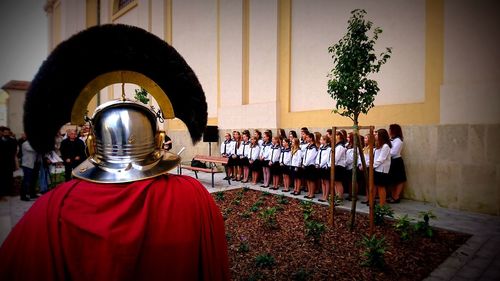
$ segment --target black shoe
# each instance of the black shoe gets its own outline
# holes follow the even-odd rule
[[[23,201],[29,201],[31,200],[27,197],[21,197],[20,200]]]
[[[36,199],[40,197],[41,196],[35,195],[30,195],[30,199]]]
[[[231,178],[227,176],[222,179],[224,180],[229,180]]]

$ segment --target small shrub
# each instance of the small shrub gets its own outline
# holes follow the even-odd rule
[[[257,267],[263,268],[265,267],[270,268],[276,264],[274,257],[271,254],[267,253],[266,254],[262,254],[258,255],[255,259],[255,263]]]
[[[292,280],[297,281],[305,281],[310,279],[311,277],[311,273],[308,271],[302,268],[300,268],[300,269],[292,274]]]
[[[244,242],[240,243],[240,244],[238,248],[238,252],[245,253],[249,252],[249,244],[247,242]]]
[[[410,239],[411,235],[412,228],[411,227],[411,221],[408,217],[408,215],[404,215],[403,217],[399,217],[394,224],[394,229],[395,227],[396,232],[398,232],[402,241],[407,241]]]
[[[236,198],[234,198],[236,199],[232,201],[232,204],[237,206],[241,204],[240,203],[241,201]]]
[[[282,204],[285,205],[289,203],[289,202],[286,197],[285,195],[281,195],[277,196],[277,202],[278,204]]]
[[[251,206],[249,210],[251,212],[257,212],[259,209],[259,207],[254,205]]]
[[[260,199],[254,203],[253,206],[260,207],[265,203]]]
[[[232,234],[230,232],[226,232],[225,237],[226,235],[226,241],[229,242],[232,238]]]
[[[216,201],[224,201],[225,197],[224,199],[224,193],[223,191],[219,191],[215,193],[215,197]]]
[[[314,243],[318,244],[321,239],[321,235],[324,233],[325,229],[325,225],[322,223],[318,222],[314,220],[307,220],[305,223],[305,232],[306,236],[314,238],[313,239]]]
[[[305,221],[309,220],[312,216],[313,212],[313,203],[310,201],[302,201],[301,204],[302,209]]]
[[[424,219],[422,220],[417,221],[417,222],[414,226],[415,232],[423,236],[428,237],[433,237],[434,235],[433,229],[431,228],[429,223],[430,219],[434,219],[438,218],[431,212],[433,211],[428,211],[426,212],[419,212],[419,218]]]
[[[263,210],[260,212],[260,216],[263,220],[264,224],[267,228],[273,229],[277,228],[277,224],[276,215],[277,209],[274,207],[268,207],[267,209]]]
[[[246,219],[251,217],[251,213],[247,211],[244,212],[239,215],[243,218],[247,218]]]
[[[243,192],[245,193],[249,191],[250,189],[250,188],[245,186],[244,188],[243,186]]]
[[[261,197],[267,197],[271,196],[271,193],[267,191],[263,191],[265,192],[262,192]]]
[[[377,225],[381,225],[385,223],[385,222],[384,218],[387,217],[385,216],[393,218],[394,216],[394,212],[390,206],[386,205],[380,206],[382,205],[375,205],[374,212],[374,223]]]
[[[362,244],[366,249],[363,255],[365,259],[362,264],[363,266],[378,267],[382,267],[385,263],[384,259],[385,249],[385,239],[384,237],[377,239],[376,235],[370,237],[366,236],[363,236]]]

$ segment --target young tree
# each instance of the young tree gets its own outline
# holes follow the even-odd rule
[[[374,80],[368,78],[370,74],[379,72],[381,65],[385,64],[390,57],[392,52],[392,48],[388,48],[377,57],[375,53],[374,46],[379,36],[382,32],[382,28],[376,27],[373,32],[370,38],[367,33],[372,29],[373,23],[365,19],[366,11],[361,9],[356,9],[351,12],[351,16],[348,22],[347,33],[335,45],[328,47],[328,52],[332,55],[334,66],[329,75],[328,88],[328,93],[336,102],[336,106],[334,112],[343,116],[348,117],[353,120],[354,150],[354,156],[352,182],[352,191],[351,228],[354,227],[356,206],[356,167],[358,155],[358,141],[359,137],[358,122],[358,118],[361,113],[366,114],[374,105],[374,100],[379,90],[378,83]]]

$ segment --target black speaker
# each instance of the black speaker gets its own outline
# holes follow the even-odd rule
[[[206,126],[206,127],[203,134],[203,142],[218,142],[219,137],[218,134],[218,126]]]

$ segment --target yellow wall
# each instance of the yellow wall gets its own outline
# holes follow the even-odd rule
[[[443,20],[444,12],[443,1],[426,0],[426,33],[425,101],[421,103],[377,106],[371,109],[367,115],[360,118],[360,125],[382,125],[396,122],[404,125],[411,124],[439,124],[439,91],[443,77]],[[330,110],[323,110],[296,112],[290,112],[290,85],[291,59],[290,55],[291,35],[291,0],[280,0],[279,5],[279,26],[278,45],[280,50],[278,71],[279,75],[279,90],[280,104],[279,127],[286,128],[293,128],[305,126],[318,127],[326,127],[334,125],[343,126],[352,125],[352,121],[346,117],[333,114]]]

